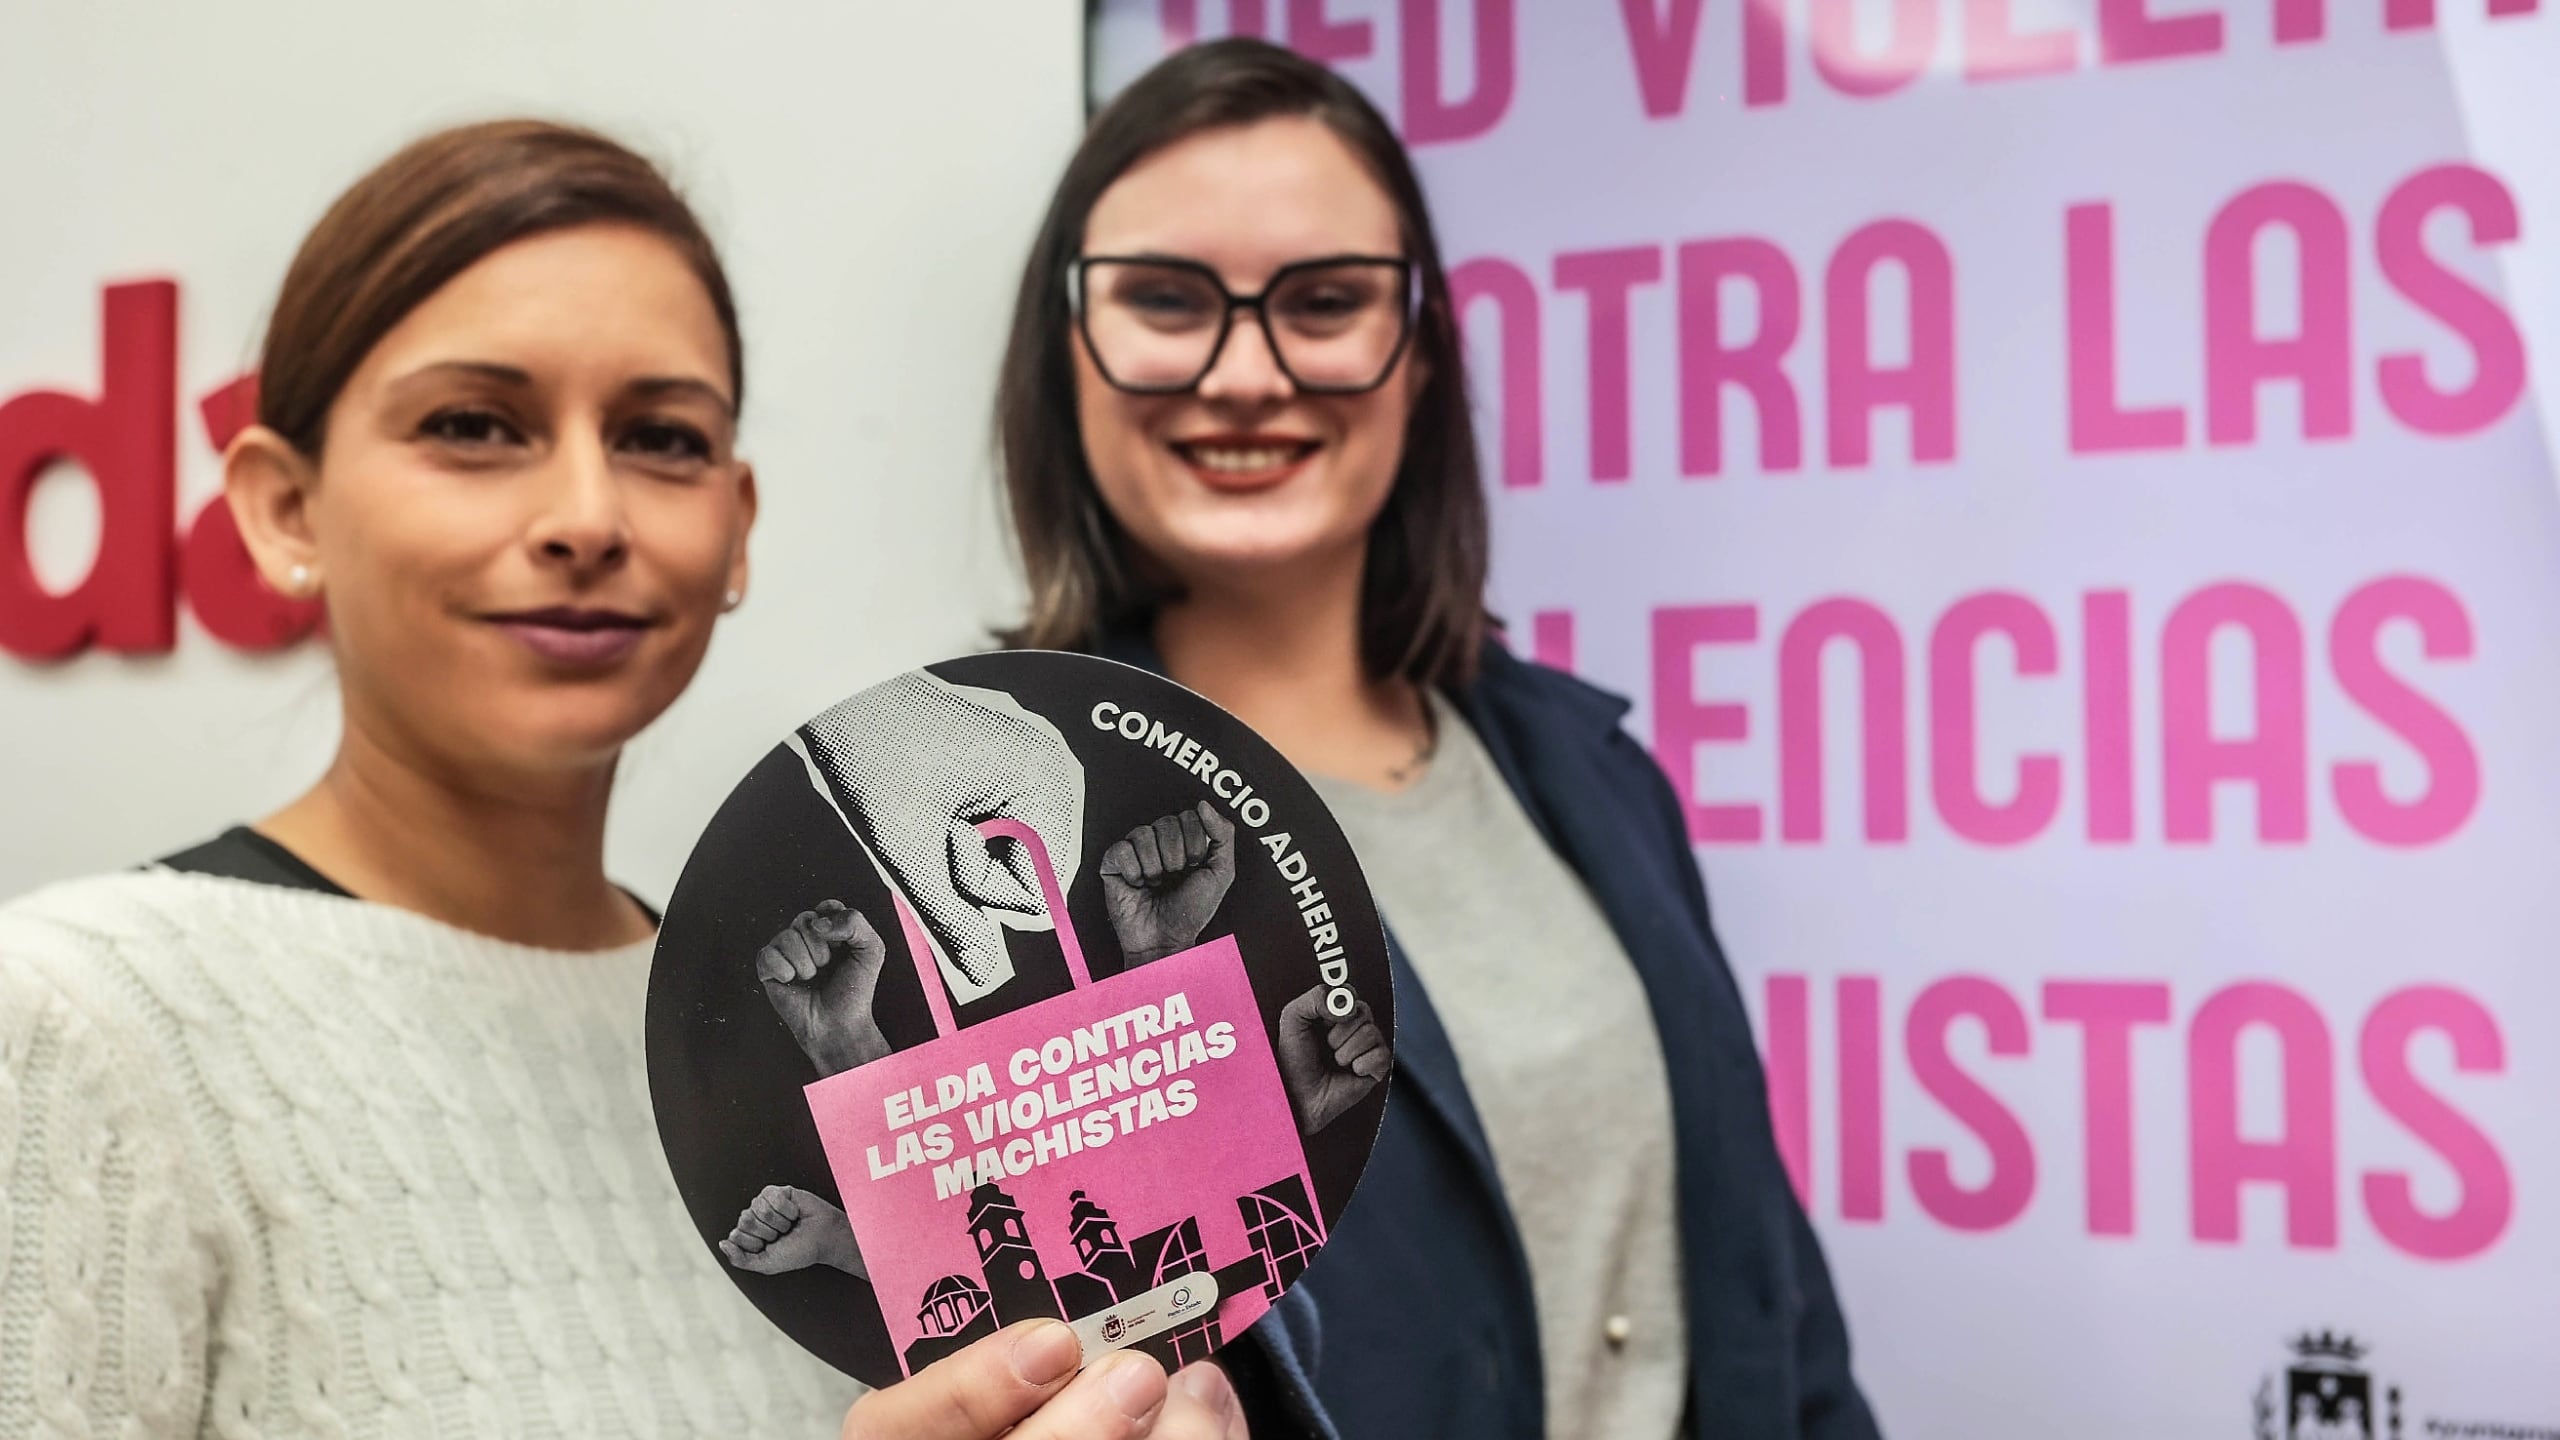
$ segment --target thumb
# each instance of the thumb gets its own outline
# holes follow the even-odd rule
[[[925,929],[974,993],[960,998],[977,998],[1010,977],[1012,967],[997,926],[985,913],[978,895],[983,893],[991,866],[978,835],[963,822],[956,822],[947,870],[918,876],[908,895]]]
[[[1224,814],[1206,800],[1202,800],[1196,803],[1204,826],[1212,840],[1222,847],[1231,843],[1235,836],[1234,825]]]
[[[850,982],[856,1001],[867,1010],[871,1005],[886,959],[885,945],[866,917],[859,912],[852,912],[850,934],[846,937],[850,945],[852,970]]]
[[[1038,876],[1027,846],[1008,840],[995,847],[970,822],[955,819],[949,834],[950,869],[956,893],[979,906],[1000,908],[1028,915],[1045,915],[1046,906]]]

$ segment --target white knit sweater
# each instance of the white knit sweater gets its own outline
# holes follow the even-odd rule
[[[150,871],[58,885],[0,909],[0,1440],[29,1436],[754,1436],[761,1440],[832,1437],[858,1387],[795,1348],[740,1296],[690,1227],[656,1144],[640,1044],[649,946],[577,955],[505,944],[385,906],[241,881]]]

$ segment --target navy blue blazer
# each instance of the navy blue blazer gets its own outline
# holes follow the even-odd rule
[[[1740,992],[1716,937],[1677,799],[1652,757],[1620,727],[1629,702],[1488,644],[1478,681],[1453,699],[1540,831],[1586,886],[1644,980],[1666,1061],[1674,1129],[1691,1371],[1686,1434],[1698,1440],[1878,1440],[1878,1426],[1851,1373],[1848,1337],[1826,1264],[1776,1149],[1760,1061]],[[1310,1377],[1327,1419],[1348,1440],[1543,1436],[1543,1378],[1527,1260],[1450,1042],[1422,984],[1389,934],[1396,1009],[1396,1067],[1380,1141],[1362,1185],[1292,1298],[1312,1296],[1318,1326],[1292,1306],[1278,1368]],[[1144,636],[1123,634],[1099,647],[1104,655],[1163,673],[1162,662]]]

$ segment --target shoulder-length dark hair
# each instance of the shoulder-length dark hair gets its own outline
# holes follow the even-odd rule
[[[1325,125],[1365,163],[1398,212],[1405,254],[1419,267],[1424,292],[1412,352],[1427,374],[1410,416],[1398,475],[1371,532],[1360,612],[1362,661],[1370,676],[1454,689],[1472,680],[1489,626],[1483,596],[1490,540],[1461,347],[1446,276],[1417,175],[1388,123],[1352,85],[1321,65],[1265,42],[1235,38],[1192,47],[1167,58],[1133,83],[1094,119],[1058,186],[1023,273],[997,397],[997,436],[1002,479],[1030,595],[1028,617],[1001,637],[1008,645],[1089,650],[1107,629],[1142,623],[1170,595],[1132,552],[1132,542],[1104,505],[1089,466],[1078,423],[1065,271],[1081,249],[1090,213],[1107,188],[1141,160],[1193,134],[1280,117],[1312,117]]]

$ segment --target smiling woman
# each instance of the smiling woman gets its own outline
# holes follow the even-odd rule
[[[255,424],[228,448],[227,497],[262,576],[281,592],[325,600],[343,702],[343,743],[319,784],[265,820],[145,870],[62,884],[0,909],[0,1322],[0,1437],[34,1433],[834,1433],[854,1387],[771,1342],[693,1243],[654,1147],[638,1039],[655,916],[605,878],[601,838],[617,753],[688,685],[723,609],[743,590],[755,484],[734,448],[743,351],[717,253],[682,200],[649,164],[602,136],[510,121],[444,132],[407,148],[346,192],[308,237],[273,310]]]
[[[605,876],[603,830],[618,756],[690,683],[722,613],[741,601],[757,490],[735,443],[744,368],[736,315],[717,253],[684,202],[651,165],[602,136],[550,124],[502,121],[428,136],[362,179],[320,220],[288,272],[265,346],[258,417],[226,453],[228,504],[267,584],[325,602],[341,687],[342,744],[320,783],[270,817],[141,871],[57,885],[0,910],[0,1440],[35,1434],[833,1435],[880,1440],[1198,1440],[1242,1434],[1243,1413],[1219,1372],[1198,1366],[1177,1385],[1143,1355],[1087,1368],[1063,1324],[1017,1326],[871,1396],[770,1333],[693,1230],[658,1152],[640,1041],[657,916]],[[756,1215],[812,1236],[837,1209],[826,1194],[762,1196]]]

